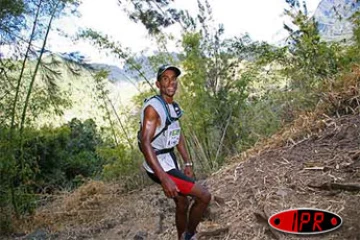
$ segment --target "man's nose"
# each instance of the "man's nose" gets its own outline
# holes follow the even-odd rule
[[[172,87],[175,86],[176,86],[177,82],[176,78],[175,80],[174,78],[173,81],[172,79],[170,83]]]

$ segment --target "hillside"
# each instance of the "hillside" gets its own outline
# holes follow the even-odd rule
[[[72,102],[72,106],[64,110],[64,114],[61,116],[49,116],[46,114],[40,115],[36,124],[40,125],[47,124],[52,124],[53,126],[57,126],[66,123],[72,119],[77,118],[81,120],[85,120],[89,118],[93,118],[98,126],[107,126],[109,123],[104,120],[105,110],[100,107],[104,104],[104,100],[100,100],[95,96],[99,93],[96,89],[96,83],[91,73],[86,69],[78,66],[80,76],[73,76],[69,74],[63,61],[58,69],[61,71],[61,79],[57,83],[61,92],[66,92]],[[119,80],[113,81],[111,78],[116,72],[118,68],[114,67],[110,73],[109,79],[104,80],[104,90],[107,90],[109,98],[117,111],[124,111],[126,107],[131,109],[132,105],[131,99],[134,95],[139,93],[137,84],[128,80]],[[102,67],[112,68],[107,65]],[[107,108],[111,109],[110,104]],[[112,119],[116,119],[114,115]]]
[[[340,229],[326,234],[300,239],[360,239],[359,217],[360,213],[360,121],[359,114],[360,106],[359,81],[355,87],[350,86],[345,92],[329,94],[329,99],[336,107],[334,111],[335,115],[331,117],[319,111],[301,116],[290,125],[242,154],[230,160],[226,166],[202,182],[209,188],[213,195],[210,208],[199,228],[198,239],[299,239],[297,235],[283,234],[269,228],[267,218],[277,212],[291,208],[307,207],[327,210],[337,213],[343,218],[344,222]],[[174,202],[165,198],[159,186],[151,185],[140,190],[125,193],[119,184],[106,184],[102,182],[92,181],[81,187],[72,193],[65,193],[57,195],[37,210],[34,216],[18,224],[20,233],[11,239],[119,239],[173,239],[176,234],[174,223]]]

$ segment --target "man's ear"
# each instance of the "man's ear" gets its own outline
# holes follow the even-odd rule
[[[157,79],[156,82],[157,89],[158,87],[160,90],[160,83]]]

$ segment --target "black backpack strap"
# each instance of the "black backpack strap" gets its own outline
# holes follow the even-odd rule
[[[164,132],[166,131],[168,127],[173,121],[177,120],[181,117],[182,113],[182,112],[179,106],[176,102],[173,102],[174,108],[177,114],[177,115],[181,115],[179,117],[175,118],[171,117],[170,110],[168,105],[161,95],[156,95],[147,100],[149,100],[153,98],[155,98],[159,101],[160,101],[163,106],[165,110],[166,116],[166,120],[164,128],[152,138],[152,142],[159,136]],[[179,114],[178,113],[179,111]]]
[[[183,113],[179,106],[175,101],[172,103],[177,116],[178,117],[171,117],[170,110],[168,105],[161,95],[155,95],[151,97],[144,100],[144,103],[151,100],[151,99],[156,98],[161,103],[164,108],[166,116],[166,120],[164,128],[152,138],[151,142],[152,142],[163,133],[167,130],[168,126],[173,122],[177,120],[181,117]],[[138,140],[138,144],[141,151],[141,144],[140,140],[141,136],[140,136],[142,128],[141,121],[140,124],[140,129],[138,132],[138,137],[137,135]],[[173,151],[173,148],[171,149],[155,150],[161,153],[158,154],[161,154]]]
[[[180,119],[183,114],[183,112],[178,104],[178,102],[177,104],[174,100],[173,105],[173,106],[177,116],[176,118],[172,118],[177,120]]]
[[[162,105],[165,110],[166,117],[166,121],[171,123],[171,115],[170,110],[168,105],[161,95],[156,95],[152,98],[156,98]]]
[[[165,132],[170,124],[169,122],[168,124],[166,120],[165,126],[162,130],[153,137],[151,141],[152,142],[163,133]]]
[[[174,148],[162,149],[155,149],[154,147],[155,154],[158,155],[159,155],[172,152],[174,151]]]
[[[177,116],[176,117],[172,117],[170,111],[169,107],[164,98],[160,95],[153,96],[158,99],[162,104],[163,105],[166,112],[167,118],[170,122],[170,123],[177,120],[182,116],[183,112],[180,107],[179,104],[174,101],[173,102],[172,104],[174,108],[175,112]]]

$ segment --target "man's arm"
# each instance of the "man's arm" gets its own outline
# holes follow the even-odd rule
[[[178,150],[182,158],[185,163],[190,163],[189,155],[186,148],[185,139],[184,135],[181,133],[179,142],[177,146],[177,150]]]
[[[181,132],[179,143],[177,146],[177,150],[178,150],[182,158],[185,163],[186,164],[192,164],[190,160],[188,152],[186,148],[186,144],[184,135]],[[191,177],[193,177],[193,175],[192,166],[186,165],[185,165],[184,173],[188,176]]]
[[[158,114],[152,106],[148,106],[144,112],[144,118],[141,136],[141,145],[145,159],[146,161],[159,179],[160,180],[166,196],[170,197],[174,197],[178,195],[178,190],[175,184],[166,173],[162,168],[158,161],[157,157],[151,145],[151,141],[154,136],[157,127],[160,123],[160,119]]]

